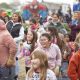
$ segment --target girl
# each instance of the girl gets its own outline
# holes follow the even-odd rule
[[[23,47],[21,51],[20,55],[17,56],[17,59],[19,59],[23,57],[25,57],[25,61],[26,69],[26,74],[30,67],[30,55],[33,50],[34,50],[36,41],[37,41],[37,36],[36,32],[29,30],[27,33],[25,39],[26,37],[26,41],[23,43]]]
[[[61,74],[62,80],[69,80],[69,78],[67,74],[68,62],[68,57],[71,51],[71,50],[68,45],[69,43],[69,35],[67,34],[65,35],[64,35],[63,39],[64,45],[62,51],[62,61],[61,70]]]
[[[52,36],[52,42],[58,45],[61,50],[62,48],[62,41],[59,37],[58,33],[59,33],[55,27],[56,26],[54,26],[50,24],[49,24],[46,29],[46,32]]]
[[[45,55],[46,53],[48,57],[48,60],[49,68],[53,70],[55,73],[57,77],[59,74],[59,69],[61,65],[61,52],[58,46],[57,45],[52,43],[52,37],[47,33],[45,33],[41,35],[40,38],[40,42],[41,46],[38,46],[38,49],[45,51]]]
[[[54,72],[49,69],[48,68],[48,60],[46,55],[44,51],[38,50],[36,48],[36,50],[32,52],[31,56],[32,60],[31,61],[32,65],[30,69],[27,74],[26,79],[27,80],[57,80],[55,75]]]

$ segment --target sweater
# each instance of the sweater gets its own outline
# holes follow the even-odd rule
[[[40,49],[46,52],[44,53],[47,54],[48,58],[48,62],[50,70],[51,69],[53,69],[57,66],[61,66],[61,60],[62,60],[61,56],[61,52],[58,46],[57,45],[52,43],[49,48],[44,48],[41,46],[40,46],[36,49]]]

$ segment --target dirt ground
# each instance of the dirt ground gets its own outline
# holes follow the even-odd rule
[[[19,60],[19,70],[20,68],[19,75],[19,80],[25,80],[25,74],[26,76],[25,69],[25,65],[24,61],[25,63],[24,59],[20,59],[22,60]]]

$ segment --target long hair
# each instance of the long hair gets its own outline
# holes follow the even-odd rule
[[[35,31],[31,30],[29,31],[31,31],[33,35],[33,39],[31,41],[31,46],[30,53],[35,49],[35,45],[37,41],[37,33]],[[28,32],[28,30],[25,31],[25,35],[24,42],[26,40],[26,36]]]
[[[55,36],[57,37],[58,36],[58,32],[56,28],[54,28],[56,27],[50,24],[47,26],[47,27],[50,32],[52,37],[56,37]]]
[[[40,80],[46,80],[46,76],[48,67],[48,60],[47,56],[44,51],[38,50],[39,49],[35,50],[34,50],[31,55],[31,59],[33,55],[36,60],[37,57],[40,61],[40,70],[41,70],[39,74],[40,74]],[[28,73],[28,76],[31,77],[32,77],[32,75],[34,71],[33,69],[30,69]]]
[[[19,12],[15,12],[14,14],[13,12],[13,16],[15,13],[18,17],[18,22],[22,22],[22,19]]]
[[[35,44],[37,41],[37,33],[35,31],[31,30],[32,34],[33,34],[33,38],[31,42],[32,46],[31,44],[31,51],[30,49],[31,53],[35,48]]]
[[[57,44],[61,50],[63,45],[62,43],[63,43],[61,39],[59,37],[58,32],[54,25],[49,24],[47,27],[50,32],[54,42],[55,36],[57,39]]]

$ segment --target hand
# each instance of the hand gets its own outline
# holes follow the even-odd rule
[[[9,58],[6,64],[6,67],[11,67],[15,65],[15,61],[16,60],[12,59]]]
[[[54,70],[55,75],[58,76],[59,76],[60,73],[59,66],[56,66]]]

